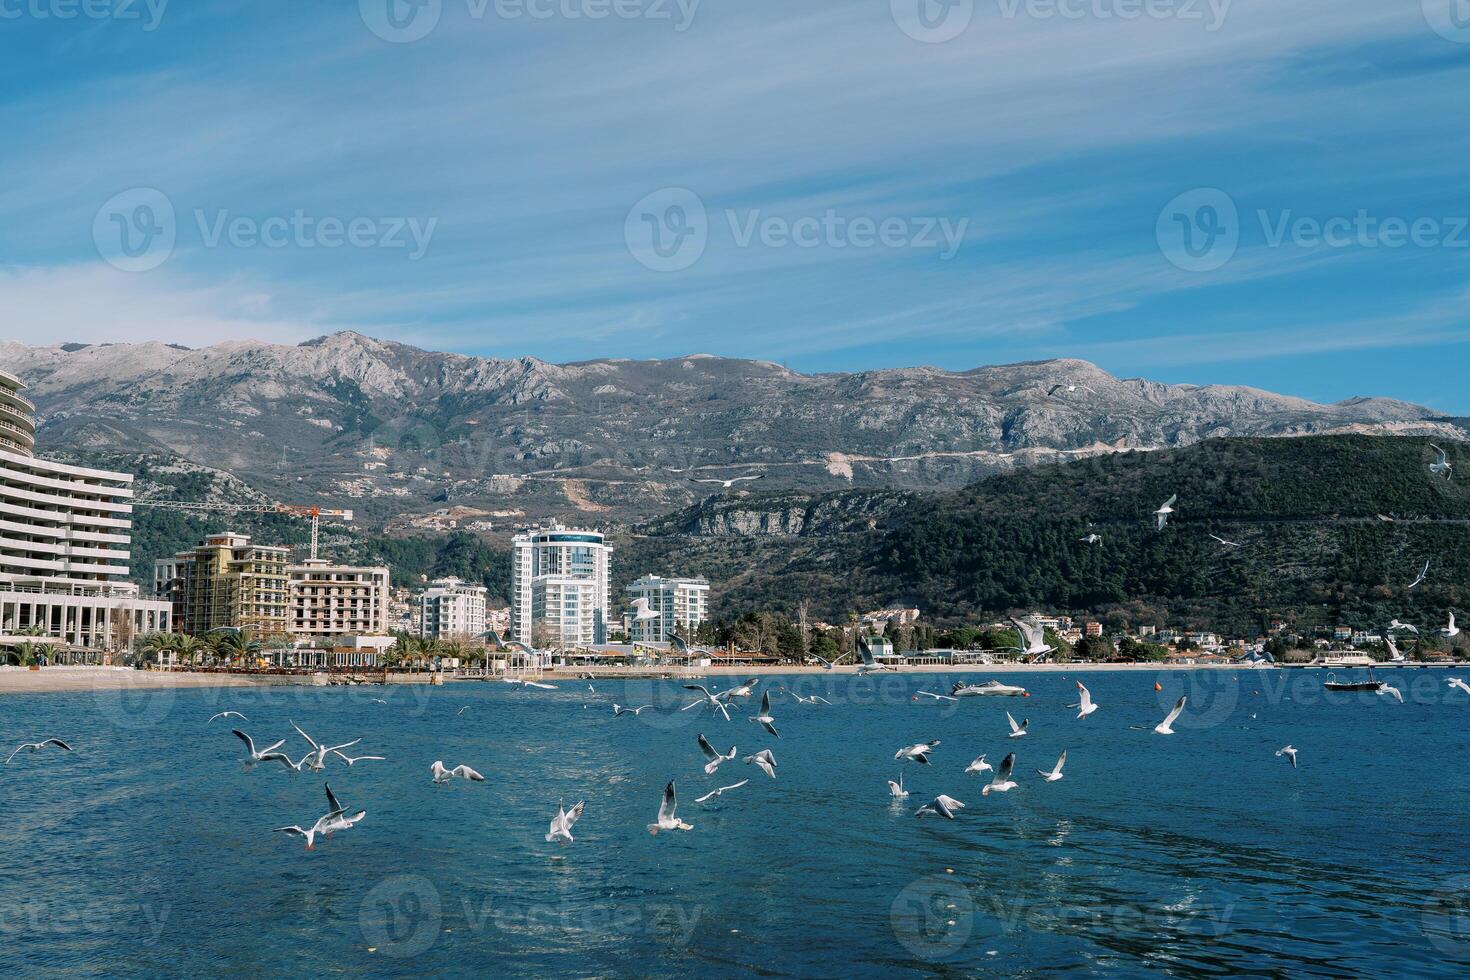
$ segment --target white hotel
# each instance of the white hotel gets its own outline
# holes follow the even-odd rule
[[[13,375],[0,370],[0,644],[14,644],[39,638],[51,644],[99,651],[125,649],[136,635],[170,629],[170,604],[166,601],[140,598],[137,587],[127,581],[131,536],[132,475],[67,465],[35,458],[35,408],[21,393],[26,385]]]
[[[465,582],[458,578],[450,577],[433,580],[421,598],[420,635],[426,638],[439,639],[476,639],[486,631],[486,599],[488,590],[480,585]]]
[[[645,620],[629,617],[630,640],[635,643],[662,643],[678,627],[686,637],[707,620],[710,586],[707,580],[700,578],[665,578],[654,575],[648,575],[629,584],[626,589],[630,602],[641,598],[647,600],[650,611],[658,614],[658,618]]]
[[[610,603],[610,560],[613,549],[606,544],[602,533],[553,525],[516,535],[513,540],[512,571],[511,638],[533,648],[551,646],[565,647],[606,643]]]

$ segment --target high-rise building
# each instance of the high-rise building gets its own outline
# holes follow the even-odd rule
[[[689,634],[707,620],[710,585],[704,578],[665,578],[654,575],[647,575],[629,584],[625,590],[631,603],[639,599],[646,599],[648,611],[658,617],[641,619],[636,615],[629,617],[630,641],[637,643],[661,642],[677,629],[687,640]]]
[[[486,605],[487,589],[480,585],[465,582],[457,578],[449,577],[432,581],[420,600],[420,635],[426,638],[441,639],[475,639],[486,631]]]
[[[22,394],[26,385],[15,376],[0,370],[0,644],[39,639],[57,645],[103,650],[125,649],[141,633],[169,630],[171,613],[168,603],[139,597],[137,586],[127,581],[131,539],[132,475],[57,463],[35,458],[35,408]]]
[[[511,625],[512,638],[532,647],[563,646],[606,643],[610,606],[610,558],[613,551],[601,533],[583,529],[569,529],[558,524],[517,534],[513,539]]]
[[[208,536],[200,546],[155,563],[154,583],[169,594],[174,606],[176,629],[198,636],[220,629],[248,629],[263,636],[288,633],[288,547],[255,545],[248,536],[227,532]]]
[[[311,559],[287,568],[289,604],[288,629],[295,636],[314,637],[385,635],[389,628],[389,568],[381,566],[353,566],[333,564],[323,559]]]

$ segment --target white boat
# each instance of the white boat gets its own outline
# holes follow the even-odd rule
[[[966,684],[962,682],[956,682],[951,691],[951,696],[956,697],[983,696],[1030,696],[1024,687],[1004,684],[996,680],[991,680],[980,684]]]

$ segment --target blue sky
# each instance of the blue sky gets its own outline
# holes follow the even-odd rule
[[[320,3],[93,0],[92,16],[61,17],[77,0],[0,0],[0,336],[30,342],[160,339],[194,346],[237,337],[295,341],[345,328],[443,350],[560,360],[705,352],[782,361],[801,371],[846,370],[926,363],[952,368],[1057,356],[1087,357],[1117,375],[1248,384],[1324,400],[1382,393],[1469,415],[1470,193],[1464,104],[1470,92],[1470,29],[1448,19],[1450,0],[1151,0],[1153,15],[1137,0],[880,0],[452,0],[390,0]],[[160,230],[170,208],[169,237],[150,236],[140,260],[119,256],[117,236]]]

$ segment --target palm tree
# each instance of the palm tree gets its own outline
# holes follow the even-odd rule
[[[180,661],[194,665],[203,651],[208,649],[208,645],[198,637],[187,634],[177,634],[172,647]]]
[[[252,661],[261,653],[262,645],[248,629],[233,629],[215,635],[212,639],[213,648],[229,662],[233,663],[237,661],[246,662]]]

